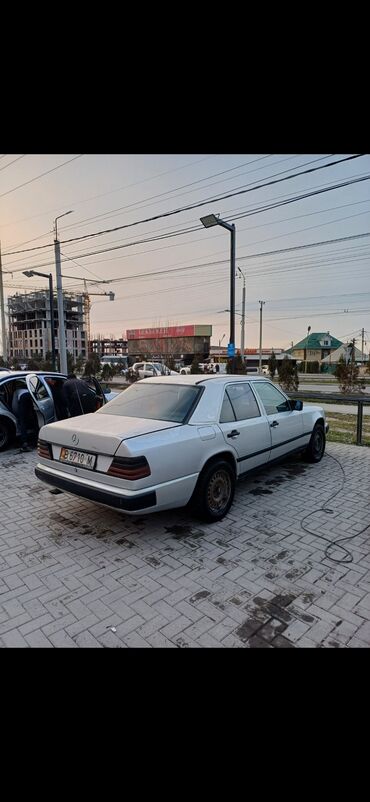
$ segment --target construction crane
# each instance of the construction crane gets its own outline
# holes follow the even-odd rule
[[[114,301],[115,297],[115,293],[111,291],[107,292],[99,292],[93,293],[89,292],[87,288],[87,283],[84,279],[84,291],[83,295],[84,301],[84,313],[86,321],[87,337],[87,341],[89,345],[91,340],[90,323],[90,312],[91,306],[90,295],[101,295],[108,296],[110,301]]]

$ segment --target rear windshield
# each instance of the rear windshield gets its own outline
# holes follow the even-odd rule
[[[201,392],[199,387],[181,385],[152,383],[148,384],[144,381],[134,384],[99,410],[96,414],[100,413],[156,420],[160,420],[178,423],[183,423],[193,409]]]

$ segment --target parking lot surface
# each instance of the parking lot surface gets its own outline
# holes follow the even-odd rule
[[[219,524],[203,524],[182,510],[132,518],[77,497],[53,491],[34,477],[37,453],[21,453],[14,448],[0,455],[1,506],[0,529],[0,646],[5,647],[233,647],[237,648],[366,647],[370,646],[370,510],[369,505],[370,449],[330,442],[322,462],[311,466],[297,456],[239,482],[231,511]],[[328,543],[319,536],[332,540],[350,536],[344,543],[354,561],[336,564],[324,553]],[[335,546],[329,555],[341,559],[350,558]]]

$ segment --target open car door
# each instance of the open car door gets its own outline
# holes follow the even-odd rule
[[[56,421],[56,415],[54,403],[51,391],[44,378],[35,374],[30,374],[26,376],[27,388],[30,393],[38,419],[39,428],[44,425]]]
[[[94,377],[85,378],[84,376],[84,380],[92,390],[93,389],[96,394],[97,398],[97,410],[106,403],[107,403],[105,395],[102,387],[98,380]]]

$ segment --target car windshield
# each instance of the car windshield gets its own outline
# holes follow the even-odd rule
[[[193,408],[201,391],[199,387],[182,385],[153,383],[149,384],[144,382],[133,385],[121,393],[97,412],[98,413],[167,421],[177,423],[183,423]]]

